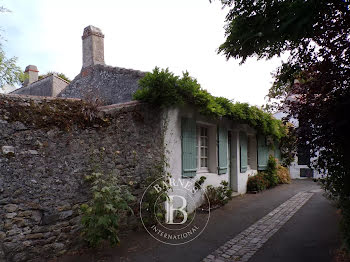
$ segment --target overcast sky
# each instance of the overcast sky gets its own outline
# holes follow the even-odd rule
[[[281,59],[277,58],[268,61],[262,60],[250,59],[243,65],[239,66],[239,60],[231,59],[227,62],[224,56],[217,54],[216,50],[224,40],[224,22],[227,9],[222,9],[219,0],[211,4],[206,0],[98,0],[62,0],[58,1],[50,0],[0,0],[0,5],[10,9],[12,13],[0,14],[1,35],[8,41],[2,44],[7,56],[18,56],[18,64],[23,69],[30,64],[36,65],[42,74],[51,71],[62,72],[72,79],[80,72],[82,64],[82,42],[81,37],[85,26],[92,25],[99,27],[105,35],[105,62],[109,65],[146,71],[150,71],[156,66],[169,69],[178,75],[187,70],[202,86],[215,96],[224,96],[235,101],[248,102],[259,106],[265,103],[264,99],[272,82],[271,74],[280,64]]]

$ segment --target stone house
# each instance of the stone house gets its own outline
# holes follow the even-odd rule
[[[272,151],[269,147],[265,136],[257,135],[257,131],[245,124],[240,124],[234,121],[223,119],[213,119],[200,115],[195,108],[188,107],[186,108],[175,108],[167,110],[166,115],[167,126],[165,132],[165,146],[168,162],[168,166],[167,170],[173,178],[181,179],[183,182],[190,181],[194,183],[199,180],[201,176],[207,177],[203,186],[211,185],[215,187],[220,186],[221,181],[227,181],[232,190],[234,195],[244,194],[247,190],[247,183],[248,177],[257,174],[258,170],[266,170],[269,154],[273,155],[280,159],[279,150]],[[201,195],[195,195],[194,206],[188,206],[189,210],[193,210],[203,200]],[[192,197],[188,196],[188,201]]]
[[[132,94],[139,88],[138,82],[146,73],[130,69],[107,66],[104,62],[104,36],[99,28],[89,26],[84,29],[83,38],[83,68],[70,84],[54,74],[38,81],[38,69],[34,66],[27,66],[28,81],[22,88],[15,90],[11,95],[0,95],[0,205],[5,207],[0,209],[0,261],[36,261],[39,256],[46,262],[51,255],[61,254],[75,246],[80,225],[79,214],[79,207],[89,199],[89,190],[84,182],[84,176],[92,172],[97,164],[102,172],[118,175],[122,182],[133,186],[134,194],[139,199],[145,188],[145,180],[156,163],[164,165],[167,172],[180,181],[195,183],[201,176],[207,177],[204,185],[220,186],[221,181],[227,181],[236,194],[245,194],[248,177],[266,168],[269,154],[279,157],[278,149],[274,152],[269,148],[267,138],[260,135],[250,126],[226,119],[215,119],[204,116],[191,106],[162,109],[132,100]],[[200,204],[204,197],[199,193],[187,208],[191,211]],[[87,107],[83,100],[91,100],[96,107]],[[126,225],[133,225],[132,221],[126,221]],[[163,161],[164,154],[167,166]]]
[[[164,150],[169,163],[168,171],[175,177],[194,181],[201,176],[207,177],[205,185],[219,186],[221,181],[228,181],[235,194],[242,194],[246,192],[246,188],[248,176],[256,174],[258,170],[266,169],[269,154],[275,154],[279,158],[279,151],[273,152],[269,148],[265,137],[257,136],[257,131],[247,125],[239,124],[233,121],[208,119],[198,114],[195,108],[174,108],[162,111],[166,124],[164,142]],[[93,101],[100,105],[109,106],[116,104],[128,104],[132,99],[132,95],[138,88],[138,81],[147,73],[136,70],[107,66],[104,61],[104,35],[100,29],[93,26],[89,26],[84,29],[82,38],[83,64],[81,71],[72,81],[62,89],[58,88],[50,95],[39,88],[32,87],[36,82],[32,83],[28,86],[14,91],[13,94],[25,94],[39,96],[52,96],[62,98],[75,98]],[[28,66],[26,70],[29,74],[29,79],[36,79],[36,66]],[[44,89],[49,89],[46,85]]]

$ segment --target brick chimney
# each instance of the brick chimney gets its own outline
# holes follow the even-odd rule
[[[83,68],[91,66],[98,64],[105,64],[104,59],[104,36],[102,32],[99,28],[89,25],[84,30],[82,38],[83,42]]]
[[[25,80],[23,84],[23,86],[26,86],[38,80],[38,72],[39,72],[36,66],[34,65],[28,65],[25,70],[24,73],[27,74],[28,77]]]

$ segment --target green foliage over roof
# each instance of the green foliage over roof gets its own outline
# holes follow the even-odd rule
[[[176,76],[167,69],[160,69],[156,67],[151,73],[147,73],[144,78],[139,81],[140,89],[135,92],[134,99],[150,103],[165,108],[175,106],[192,105],[196,107],[201,114],[214,117],[223,117],[243,123],[245,123],[258,130],[259,133],[272,136],[278,140],[286,135],[286,129],[282,122],[274,118],[271,114],[264,111],[255,106],[251,106],[247,103],[234,102],[226,98],[213,96],[201,87],[197,80],[189,76],[188,72],[183,73],[182,77]]]

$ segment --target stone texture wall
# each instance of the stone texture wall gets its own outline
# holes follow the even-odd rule
[[[39,96],[43,96],[56,97],[63,90],[67,87],[69,83],[68,82],[53,74],[28,85],[18,89],[12,92],[12,94],[27,95]]]
[[[1,95],[0,101],[0,261],[48,261],[49,257],[62,254],[77,247],[80,243],[79,232],[80,225],[79,206],[90,198],[89,186],[83,177],[96,169],[103,172],[111,172],[120,178],[121,183],[133,184],[133,194],[139,197],[143,191],[143,181],[155,165],[162,163],[163,148],[161,112],[146,105],[135,102],[101,108],[94,112],[90,107],[89,120],[82,123],[70,116],[71,121],[69,126],[62,124],[65,118],[58,118],[57,114],[69,114],[63,110],[71,111],[72,104],[76,104],[74,112],[87,111],[83,104],[74,100],[29,98]],[[38,108],[28,121],[18,113],[29,108]],[[48,118],[57,120],[49,122]],[[41,125],[39,119],[46,124]]]
[[[98,99],[102,104],[107,105],[132,101],[132,95],[139,87],[138,82],[145,74],[145,72],[129,69],[120,68],[103,65],[94,65],[94,66],[83,68],[80,74],[70,83],[66,89],[62,91],[59,97],[68,98],[79,98],[89,100],[94,100]]]

